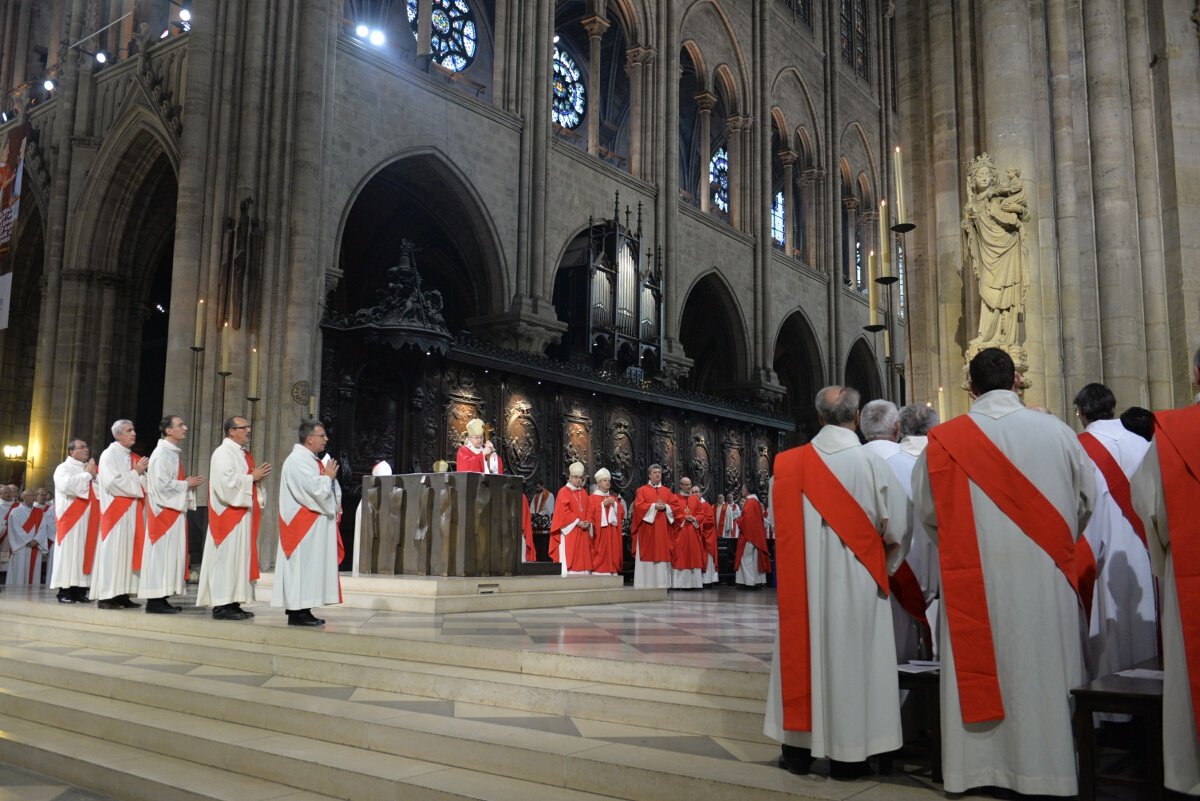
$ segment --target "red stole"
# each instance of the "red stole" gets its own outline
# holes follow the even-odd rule
[[[1156,433],[1155,442],[1161,471],[1165,504],[1187,670],[1197,729],[1200,733],[1200,610],[1200,517],[1196,517],[1194,504],[1200,490],[1200,407],[1194,406],[1183,409],[1155,412]]]
[[[142,550],[146,533],[145,516],[145,497],[114,496],[107,508],[100,515],[99,535],[101,540],[105,540],[109,534],[136,502],[136,515],[133,552],[131,562],[133,572],[140,571],[142,558]],[[136,465],[140,457],[135,453],[131,453],[131,466]]]
[[[1092,434],[1085,432],[1079,435],[1080,443],[1104,477],[1110,493],[1126,519],[1132,527],[1144,546],[1148,544],[1143,522],[1133,509],[1130,481],[1110,451]]]
[[[742,527],[741,535],[738,539],[735,555],[735,569],[741,563],[746,543],[754,546],[757,552],[758,570],[764,573],[771,571],[771,564],[765,528],[765,517],[761,504],[756,497],[747,497],[743,514],[739,521]]]
[[[89,488],[87,497],[78,497],[73,500],[63,515],[56,520],[56,543],[60,545],[86,512],[91,511],[84,536],[86,537],[82,572],[90,575],[99,531],[100,516],[99,505],[92,483]]]
[[[963,722],[967,724],[1002,720],[1005,715],[999,684],[981,560],[970,489],[972,480],[998,508],[1052,559],[1077,594],[1081,593],[1077,564],[1082,555],[1070,524],[1030,480],[1023,475],[968,415],[964,415],[931,429],[927,454],[930,481],[937,517],[943,596],[950,633],[955,646],[955,665]],[[1078,540],[1091,555],[1083,536]]]
[[[524,544],[525,562],[536,562],[536,553],[534,545],[531,512],[528,499],[522,492],[522,527]]]
[[[825,522],[851,551],[869,573],[883,596],[888,596],[886,554],[880,533],[865,511],[827,466],[812,444],[782,452],[775,458],[775,479],[772,497],[776,512],[779,630],[783,635],[779,640],[785,731],[812,731],[811,651],[803,500],[807,498]],[[752,511],[748,502],[745,517]]]
[[[923,591],[915,574],[908,562],[904,561],[893,575],[889,576],[889,585],[892,595],[904,611],[912,617],[921,630],[924,646],[922,652],[932,646],[932,634],[926,613],[927,605]]]
[[[180,510],[165,508],[158,514],[154,513],[152,505],[147,504],[148,520],[148,536],[152,544],[156,544],[171,528],[182,514]],[[183,481],[186,476],[181,460],[178,466],[177,479]]]
[[[250,581],[256,581],[260,576],[257,542],[261,518],[261,513],[256,482],[252,482],[252,503],[250,508],[229,506],[219,514],[214,512],[210,499],[209,510],[209,532],[218,548],[224,540],[243,519],[249,510],[251,514],[250,563]],[[256,466],[252,454],[248,451],[243,451],[247,466],[247,474],[251,474]]]
[[[724,522],[728,508],[728,504],[722,504],[717,507],[714,522],[714,530],[717,537],[724,537]]]
[[[320,516],[320,512],[301,505],[291,521],[285,521],[281,513],[279,518],[280,532],[280,543],[285,555],[289,559]],[[315,459],[319,474],[322,470],[323,466],[320,459]],[[339,563],[341,557],[339,553]]]

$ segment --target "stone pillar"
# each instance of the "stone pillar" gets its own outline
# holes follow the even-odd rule
[[[784,252],[791,257],[795,248],[795,241],[794,232],[796,228],[795,209],[795,165],[798,159],[798,154],[791,150],[784,150],[779,155],[782,164],[783,172],[784,218],[784,234],[785,240],[783,244]],[[775,199],[772,196],[772,207]]]
[[[1146,347],[1139,242],[1137,195],[1132,159],[1132,131],[1125,59],[1125,24],[1121,0],[1090,0],[1082,4],[1082,11],[1088,83],[1088,109],[1092,151],[1092,189],[1096,247],[1103,381],[1124,405],[1148,406],[1146,386]]]
[[[47,51],[46,62],[48,70],[52,70],[60,61],[60,55],[61,41],[64,35],[64,16],[67,0],[52,0],[50,16],[50,25],[48,39],[46,43]],[[70,38],[71,43],[77,42],[79,38]],[[90,50],[94,49],[94,39],[91,47],[87,48]],[[81,25],[81,34],[84,29]]]
[[[645,179],[643,159],[644,135],[643,128],[644,122],[647,117],[645,107],[647,94],[644,90],[645,74],[644,64],[652,60],[653,52],[645,48],[635,47],[627,51],[626,71],[630,84],[630,172],[632,176]]]
[[[842,196],[842,204],[847,211],[845,218],[845,230],[840,243],[841,257],[841,269],[840,284],[847,286],[853,286],[855,282],[853,278],[855,253],[855,244],[858,234],[857,211],[860,202],[855,195]]]
[[[600,16],[588,16],[580,22],[587,32],[589,39],[588,83],[587,88],[590,95],[587,117],[588,154],[598,155],[600,145],[599,141],[602,103],[596,102],[600,95],[601,75],[601,48],[603,36],[610,26],[608,20]]]
[[[743,229],[743,215],[744,191],[750,183],[750,172],[753,160],[748,157],[748,148],[746,143],[751,127],[751,118],[747,115],[736,115],[727,119],[729,163],[729,222],[736,229]]]
[[[432,59],[432,22],[433,0],[418,0],[417,62],[419,66],[427,70]]]
[[[857,216],[859,239],[861,246],[862,271],[860,276],[856,262],[851,266],[852,278],[850,284],[855,290],[862,290],[868,288],[868,256],[871,251],[875,252],[879,261],[879,268],[882,269],[882,250],[880,240],[885,233],[879,229],[879,212],[872,207]],[[879,299],[882,305],[882,293]]]
[[[694,97],[698,107],[698,156],[700,163],[700,174],[697,188],[700,210],[706,214],[711,208],[712,185],[710,178],[710,164],[712,156],[711,133],[711,110],[714,106],[717,99],[715,95],[707,92],[702,92]]]
[[[28,48],[30,31],[31,6],[34,0],[14,0],[17,4],[17,18],[16,35],[13,41],[13,55],[11,73],[11,87],[21,86],[27,79]]]
[[[0,110],[8,110],[10,100],[9,93],[12,87],[13,56],[16,43],[16,38],[14,29],[17,10],[18,0],[3,0],[3,8],[0,12]]]
[[[828,272],[829,264],[821,264],[817,255],[818,227],[821,216],[821,189],[819,185],[823,180],[825,173],[821,168],[811,167],[802,172],[800,178],[800,211],[803,216],[798,222],[803,226],[803,238],[799,245],[801,258],[810,266]]]

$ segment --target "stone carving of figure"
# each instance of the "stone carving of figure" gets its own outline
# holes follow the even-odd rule
[[[978,335],[970,344],[970,351],[995,346],[1008,350],[1018,346],[1018,325],[1022,317],[1029,284],[1029,257],[1025,240],[1024,225],[1030,218],[1026,193],[1018,168],[1009,167],[1005,183],[998,183],[998,173],[992,157],[985,153],[970,163],[967,176],[967,197],[962,222],[965,258],[977,280],[981,304]]]

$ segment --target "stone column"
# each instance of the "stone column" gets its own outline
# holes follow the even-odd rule
[[[785,240],[783,244],[784,252],[791,258],[795,247],[795,241],[794,232],[796,228],[795,209],[795,165],[798,159],[798,154],[791,150],[784,150],[779,155],[783,169],[784,219],[784,234]],[[772,196],[772,208],[774,201]]]
[[[433,0],[418,0],[417,62],[421,68],[428,70],[432,57],[432,22]]]
[[[750,183],[750,171],[752,167],[752,159],[747,157],[748,149],[746,140],[751,129],[751,118],[747,115],[736,115],[727,119],[729,163],[729,222],[736,229],[743,229],[743,192]]]
[[[601,48],[603,36],[610,26],[608,20],[600,16],[588,16],[580,22],[587,32],[589,39],[588,83],[587,88],[590,95],[587,117],[588,154],[598,155],[600,145],[599,141],[602,103],[595,101],[600,97],[601,74]]]
[[[1145,330],[1137,206],[1136,181],[1132,161],[1132,130],[1125,60],[1125,24],[1121,0],[1090,0],[1082,4],[1082,11],[1088,82],[1088,109],[1092,151],[1092,188],[1095,229],[1103,381],[1124,405],[1148,406]]]
[[[861,277],[857,269],[857,262],[851,265],[852,278],[850,283],[855,290],[862,290],[868,288],[868,257],[870,252],[875,251],[879,260],[879,267],[882,268],[882,251],[880,239],[886,234],[879,229],[879,212],[872,208],[857,216],[859,239],[861,250],[862,269]],[[882,305],[882,293],[880,299]]]
[[[14,0],[17,4],[17,18],[16,35],[13,41],[13,53],[11,73],[11,87],[19,86],[27,80],[27,66],[31,7],[34,0]]]
[[[855,253],[855,244],[858,234],[857,211],[860,202],[855,195],[842,196],[842,204],[847,211],[845,227],[840,244],[841,256],[841,267],[840,284],[847,286],[853,286],[855,282],[853,278]]]
[[[816,251],[818,226],[820,218],[821,198],[819,183],[823,180],[824,172],[821,168],[812,167],[802,171],[800,178],[800,210],[803,216],[798,222],[803,226],[804,234],[799,244],[799,256],[810,266],[816,268],[820,266]],[[820,268],[827,272],[829,265],[824,265]]]
[[[0,13],[0,110],[7,110],[9,106],[13,63],[13,55],[16,42],[16,38],[14,29],[18,0],[3,0],[3,9]]]
[[[640,47],[635,47],[626,51],[626,71],[630,84],[630,172],[632,176],[644,179],[643,170],[643,126],[646,116],[644,107],[646,95],[643,84],[645,80],[643,66],[652,52]]]
[[[63,26],[67,0],[52,0],[50,16],[50,25],[48,37],[46,44],[47,49],[46,62],[48,69],[53,69],[60,60],[61,41],[64,35]],[[77,42],[79,38],[70,38],[71,43]],[[93,45],[89,50],[94,49],[94,40],[88,43]],[[81,34],[85,32],[81,24]]]
[[[700,210],[705,213],[710,212],[712,189],[710,178],[710,164],[712,156],[711,135],[711,110],[714,106],[717,99],[715,95],[707,92],[702,92],[694,97],[698,107],[698,156],[700,164],[700,174],[697,188]]]

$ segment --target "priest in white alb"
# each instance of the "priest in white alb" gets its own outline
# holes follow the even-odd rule
[[[1133,508],[1129,478],[1134,474],[1149,448],[1149,442],[1114,419],[1116,398],[1108,387],[1094,382],[1083,387],[1074,398],[1075,411],[1085,430],[1078,439],[1094,465],[1096,488],[1095,510],[1084,532],[1097,562],[1089,628],[1088,663],[1093,679],[1109,675],[1159,655],[1155,590],[1145,527]]]
[[[91,459],[88,443],[76,437],[67,444],[67,459],[54,470],[54,505],[56,513],[56,545],[49,586],[57,591],[57,601],[67,604],[87,602],[94,555],[99,529],[99,504],[94,484],[97,471],[96,463]]]
[[[1073,431],[1053,416],[1026,408],[1012,389],[1015,371],[1011,356],[997,348],[986,348],[969,362],[970,390],[975,399],[969,412],[929,431],[929,443],[913,472],[913,508],[939,550],[943,613],[940,625],[942,760],[945,790],[956,794],[981,786],[1003,787],[1024,794],[1074,796],[1078,788],[1069,691],[1086,680],[1083,652],[1086,624],[1076,567],[1076,544],[1091,514],[1095,489],[1094,473]]]
[[[234,415],[223,422],[224,439],[210,457],[208,522],[197,593],[196,606],[212,606],[212,618],[220,620],[243,620],[253,617],[253,613],[240,607],[254,600],[254,582],[259,579],[258,538],[261,515],[266,499],[264,481],[273,468],[269,462],[256,464],[249,449],[253,429],[246,418]]]
[[[325,621],[313,615],[310,608],[341,603],[341,594],[338,572],[340,539],[337,528],[340,510],[335,484],[339,464],[331,458],[323,462],[318,455],[327,448],[328,439],[323,424],[307,418],[299,427],[298,440],[282,467],[279,507],[279,538],[271,603],[272,607],[286,609],[288,625],[307,626],[323,625]]]
[[[816,410],[823,427],[808,445],[783,452],[775,458],[769,510],[777,531],[776,549],[779,625],[769,684],[764,734],[784,744],[780,766],[794,773],[807,773],[814,758],[829,757],[832,778],[851,779],[864,776],[868,756],[898,749],[902,743],[898,679],[894,658],[894,636],[888,594],[888,574],[902,564],[908,544],[909,502],[885,462],[860,446],[855,430],[858,420],[859,393],[850,387],[831,386],[817,393]]]
[[[168,614],[182,612],[182,607],[170,603],[169,596],[183,594],[186,590],[186,579],[188,568],[188,532],[186,512],[196,508],[194,489],[206,480],[201,476],[187,476],[182,461],[181,446],[187,435],[188,427],[180,416],[168,414],[159,423],[161,437],[150,457],[146,477],[147,507],[147,535],[144,542],[138,597],[146,600],[146,613]]]
[[[14,507],[19,504],[19,498],[12,485],[0,485],[0,570],[7,570],[7,564],[11,554],[8,541],[8,517]]]
[[[1132,502],[1146,530],[1155,574],[1160,577],[1163,680],[1163,718],[1164,786],[1169,789],[1190,795],[1200,795],[1200,663],[1200,534],[1200,517],[1196,513],[1196,500],[1200,495],[1200,404],[1181,409],[1155,412],[1155,438],[1131,481]],[[1200,349],[1192,356],[1191,373],[1193,385],[1200,388]]]
[[[142,606],[128,597],[137,591],[142,542],[145,536],[145,511],[143,477],[148,467],[148,458],[139,456],[130,449],[137,440],[133,422],[123,418],[112,425],[113,442],[102,453],[98,466],[98,492],[100,511],[100,532],[96,551],[91,594],[101,609],[136,608]]]
[[[56,550],[56,525],[57,521],[53,496],[46,488],[39,488],[36,492],[36,503],[42,510],[42,516],[38,531],[38,538],[39,548],[44,555],[39,578],[36,583],[48,585],[51,573]]]
[[[750,491],[749,486],[743,482],[741,493],[744,500],[744,507],[737,520],[738,540],[734,558],[735,572],[735,583],[738,588],[757,589],[767,584],[767,573],[772,569],[767,538],[766,515],[756,494]]]
[[[43,553],[39,545],[38,535],[43,513],[42,509],[35,504],[36,492],[32,489],[26,489],[22,494],[21,502],[9,514],[9,534],[8,541],[11,552],[6,578],[6,586],[38,584]]]

